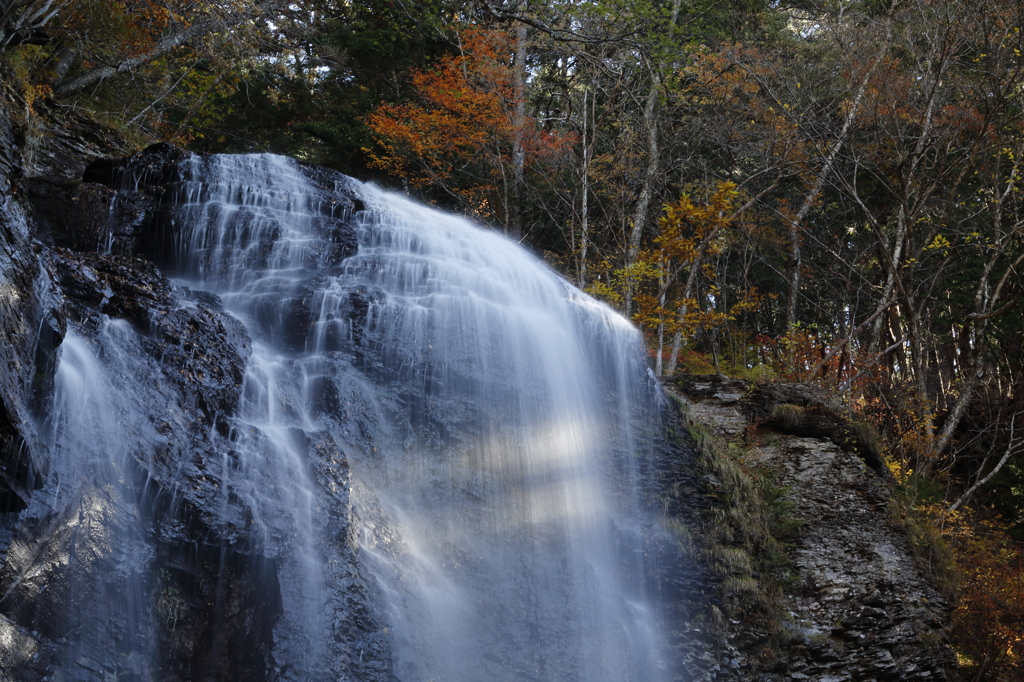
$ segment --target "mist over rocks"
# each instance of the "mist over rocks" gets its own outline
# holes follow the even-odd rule
[[[394,511],[381,491],[367,493],[367,470],[378,447],[422,447],[431,459],[473,435],[491,416],[460,394],[474,385],[510,401],[518,390],[513,371],[497,372],[498,389],[486,388],[490,375],[474,367],[473,348],[428,342],[438,364],[453,350],[464,360],[448,377],[408,364],[417,351],[398,347],[373,322],[393,285],[372,274],[395,268],[370,248],[360,266],[351,265],[364,198],[353,195],[353,181],[327,170],[268,157],[234,160],[189,156],[165,144],[128,157],[92,163],[80,184],[37,177],[24,185],[24,209],[14,201],[8,275],[27,296],[9,298],[22,323],[3,332],[17,338],[3,403],[5,439],[7,512],[2,516],[1,618],[10,643],[3,668],[18,680],[173,679],[394,679],[397,664],[410,674],[421,665],[472,669],[456,659],[395,658],[388,620],[386,575],[417,569],[386,545],[396,537]],[[622,671],[654,670],[654,649],[630,653],[612,635],[622,627],[634,628],[634,646],[652,634],[645,608],[613,618],[564,619],[549,599],[540,620],[514,596],[542,585],[531,577],[518,584],[497,578],[472,587],[515,604],[511,630],[479,631],[481,646],[522,662],[493,668],[496,675],[519,669],[600,670],[604,658]],[[569,583],[546,585],[579,608],[619,609],[618,578],[604,573],[607,595],[595,602],[583,577],[591,562],[619,563],[621,574],[647,581],[630,547],[655,540],[655,525],[631,519],[634,490],[624,485],[617,551],[583,525],[555,519],[548,542],[556,562],[533,559],[526,529],[494,539],[512,557],[538,562],[530,571]],[[593,363],[636,362],[636,332],[565,298],[564,283],[542,268],[547,299],[568,307],[572,323],[599,332]],[[593,648],[588,631],[599,632],[608,645],[592,661],[549,637],[519,651],[504,638],[528,637],[529,621]],[[623,484],[632,478],[627,428],[609,432]],[[464,501],[473,505],[506,485],[497,476],[469,487]],[[557,538],[571,532],[595,556],[576,558]],[[368,281],[336,296],[333,281],[352,281],[355,266]],[[369,543],[379,564],[375,578],[355,549]],[[352,454],[363,461],[358,503],[353,500]],[[598,498],[596,474],[578,467],[578,482]],[[405,625],[397,636],[415,649],[423,627]],[[476,561],[478,569],[504,575],[516,563]],[[572,435],[564,444],[584,462],[592,455]],[[656,410],[630,410],[615,419],[656,418]],[[654,394],[641,362],[638,367],[644,402]],[[235,247],[203,232],[218,224]],[[238,163],[256,185],[227,176]],[[483,608],[473,616],[489,629],[493,611]],[[282,258],[293,264],[285,278],[274,275]],[[353,371],[382,383],[371,392]],[[190,283],[197,273],[212,283],[196,289]],[[266,184],[283,172],[284,186]],[[387,235],[380,246],[405,242]],[[596,343],[587,333],[577,343]]]
[[[84,162],[85,183],[32,164],[30,178],[21,171],[19,150],[8,137],[4,183],[18,183],[21,196],[3,193],[0,256],[3,376],[0,380],[0,586],[5,594],[0,610],[2,678],[11,680],[292,679],[273,657],[275,629],[281,627],[280,549],[252,544],[252,512],[238,500],[224,497],[225,475],[232,465],[238,405],[252,342],[243,324],[225,312],[218,296],[173,285],[153,263],[168,262],[173,252],[176,194],[182,180],[178,166],[188,153],[162,144],[126,158]],[[72,481],[54,472],[63,465],[47,460],[55,436],[49,405],[61,356],[67,357],[69,324],[75,327],[75,341],[119,370],[126,393],[119,419],[126,458],[115,466],[124,489],[86,479]],[[320,522],[331,527],[337,542],[331,553],[346,588],[330,595],[334,637],[354,660],[333,659],[339,670],[360,671],[358,680],[389,679],[387,644],[370,609],[349,538],[346,460],[328,433],[320,433],[308,444],[311,466],[333,492],[322,500]],[[353,205],[332,188],[333,198],[319,219],[333,246],[326,257],[337,261],[354,248],[352,232],[344,226]],[[132,607],[113,608],[130,584]],[[112,357],[127,347],[135,349],[124,357]]]

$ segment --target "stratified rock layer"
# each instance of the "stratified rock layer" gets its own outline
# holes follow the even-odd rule
[[[681,377],[670,384],[685,400],[689,417],[724,441],[742,445],[745,465],[773,473],[773,483],[783,490],[795,530],[788,538],[787,552],[793,577],[785,596],[792,639],[782,650],[771,672],[761,680],[814,680],[820,682],[868,682],[874,680],[944,680],[953,663],[947,644],[949,605],[916,564],[905,533],[891,524],[889,515],[890,481],[878,469],[877,454],[842,417],[808,387],[790,383],[755,388],[747,382],[716,375]],[[738,621],[729,634],[738,663],[751,639]]]

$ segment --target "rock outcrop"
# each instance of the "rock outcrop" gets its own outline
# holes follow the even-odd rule
[[[31,443],[34,427],[30,406],[37,376],[52,368],[52,358],[46,356],[60,343],[63,332],[63,321],[50,313],[45,302],[48,287],[36,257],[28,218],[24,208],[11,193],[22,172],[20,152],[16,142],[17,125],[10,117],[12,92],[0,87],[0,318],[3,322],[0,326],[0,512],[14,512],[24,508],[25,500],[34,484],[31,468]]]
[[[852,425],[807,386],[791,384],[753,386],[748,382],[717,375],[679,377],[667,386],[681,397],[690,420],[713,434],[720,444],[731,444],[745,466],[768,477],[784,505],[787,525],[785,575],[771,576],[784,592],[783,643],[768,652],[757,649],[765,634],[751,634],[742,618],[725,626],[724,672],[741,679],[852,682],[879,680],[945,680],[954,663],[947,644],[950,606],[915,560],[905,532],[890,521],[891,482],[881,469],[877,449],[867,431]],[[743,593],[720,588],[722,601],[734,600],[733,612],[743,612]],[[758,657],[770,665],[756,674],[748,661]],[[722,482],[709,480],[713,495]]]

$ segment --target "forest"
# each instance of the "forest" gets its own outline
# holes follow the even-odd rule
[[[924,560],[949,579],[959,656],[979,679],[1010,679],[1024,669],[1024,430],[1024,53],[1024,4],[1009,0],[363,0],[8,0],[0,3],[0,46],[4,67],[24,96],[27,126],[38,108],[75,110],[141,146],[162,139],[199,152],[276,152],[338,170],[491,225],[535,252],[568,280],[629,316],[645,334],[652,369],[657,376],[722,373],[761,382],[798,381],[816,385],[875,432],[901,496],[895,515],[916,529]]]

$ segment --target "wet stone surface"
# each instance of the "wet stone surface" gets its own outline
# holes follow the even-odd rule
[[[252,344],[244,325],[224,311],[217,296],[172,285],[153,261],[173,256],[175,193],[182,151],[162,144],[127,158],[94,162],[79,183],[77,177],[105,144],[99,132],[62,130],[32,148],[26,173],[11,134],[5,106],[0,106],[0,364],[0,592],[0,680],[67,682],[218,679],[293,680],[286,663],[274,658],[275,640],[283,635],[279,547],[254,539],[251,510],[226,491],[237,465],[238,406]],[[341,679],[390,680],[388,645],[359,571],[350,529],[347,459],[327,429],[308,436],[308,466],[320,484],[316,521],[331,542],[325,607],[337,615],[329,636],[335,644],[329,665]],[[62,481],[37,440],[47,435],[56,369],[70,328],[80,346],[90,348],[113,383],[132,395],[119,401],[127,459],[117,472],[122,485],[112,486],[89,474]],[[346,225],[355,205],[340,195],[324,206],[318,221],[332,246],[323,258],[336,262],[354,249],[354,234]],[[13,176],[22,184],[17,200],[8,190]],[[89,151],[71,164],[63,161],[77,149]],[[57,118],[45,122],[45,130],[57,130],[63,123]],[[110,607],[131,597],[132,609]],[[339,182],[324,170],[321,185]]]

